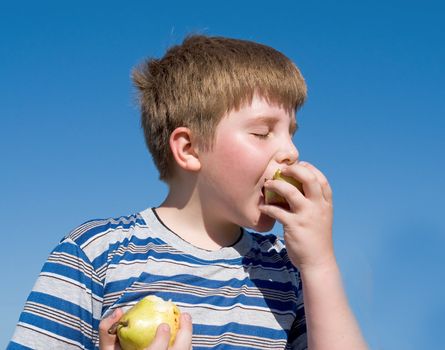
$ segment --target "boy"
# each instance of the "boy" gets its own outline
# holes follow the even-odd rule
[[[162,59],[150,59],[135,71],[133,77],[140,94],[143,128],[147,144],[161,177],[169,186],[168,196],[162,204],[131,216],[87,222],[68,235],[50,255],[26,304],[9,348],[82,348],[119,349],[116,337],[106,331],[127,309],[149,293],[174,301],[182,311],[181,326],[172,349],[209,348],[234,349],[366,349],[365,344],[345,297],[332,245],[332,193],[324,174],[308,163],[300,162],[292,137],[297,128],[295,113],[305,100],[306,86],[298,69],[288,58],[270,47],[247,41],[215,37],[191,36],[180,45],[170,48]],[[168,349],[169,328],[162,325],[149,349]],[[288,206],[266,205],[263,194],[266,189],[285,197]],[[276,169],[302,183],[303,192],[288,183],[271,179]],[[255,233],[269,231],[277,220],[284,226],[284,243],[275,236]]]

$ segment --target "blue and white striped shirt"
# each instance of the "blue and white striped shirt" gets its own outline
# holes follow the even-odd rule
[[[98,326],[101,318],[119,306],[125,310],[147,295],[153,294],[176,303],[181,311],[190,313],[193,321],[193,349],[306,349],[306,331],[301,282],[298,272],[289,260],[283,242],[275,236],[252,233],[245,230],[239,241],[232,246],[213,251],[200,249],[183,240],[164,226],[153,210],[149,208],[137,214],[114,219],[94,220],[84,223],[65,237],[49,256],[27,301],[8,349],[98,349]]]

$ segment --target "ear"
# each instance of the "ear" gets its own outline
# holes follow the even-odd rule
[[[198,151],[193,139],[191,129],[184,127],[179,127],[174,130],[170,136],[169,142],[172,153],[175,160],[178,165],[182,168],[186,170],[193,171],[197,171],[201,169],[201,164],[198,155]]]

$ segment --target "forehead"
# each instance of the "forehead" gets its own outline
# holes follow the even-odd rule
[[[288,109],[276,103],[270,103],[267,99],[255,94],[253,97],[252,102],[243,104],[239,109],[230,111],[226,116],[229,119],[233,119],[237,122],[242,124],[246,123],[250,124],[255,123],[271,123],[282,122],[289,123],[291,129],[296,129],[296,119],[295,110],[291,108]]]

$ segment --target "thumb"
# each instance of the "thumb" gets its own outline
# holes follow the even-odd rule
[[[158,327],[154,338],[152,342],[149,347],[144,350],[166,350],[169,348],[170,334],[171,336],[170,329],[170,328],[168,324],[163,323],[158,326]]]
[[[122,310],[118,308],[113,311],[112,314],[102,319],[99,325],[99,344],[100,350],[111,350],[120,349],[117,345],[117,338],[116,334],[110,334],[109,331],[112,326],[121,318],[123,314]]]

